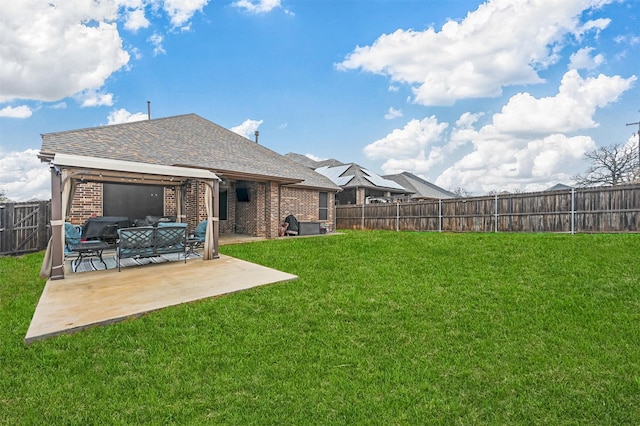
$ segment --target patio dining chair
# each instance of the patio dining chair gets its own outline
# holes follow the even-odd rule
[[[208,220],[202,220],[197,226],[195,230],[193,235],[193,239],[195,239],[199,241],[200,242],[204,242],[205,240],[207,225]]]
[[[79,244],[81,241],[82,236],[81,235],[82,228],[80,226],[74,225],[68,222],[65,222],[65,245],[64,249],[65,255],[72,254],[72,247]]]

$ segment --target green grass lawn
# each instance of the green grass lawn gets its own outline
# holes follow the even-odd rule
[[[162,310],[137,319],[24,345],[23,340],[44,283],[38,276],[42,253],[0,260],[0,424],[318,424],[581,424],[640,425],[640,235],[468,234],[357,232],[323,238],[295,238],[220,247],[223,253],[299,275],[300,279]]]

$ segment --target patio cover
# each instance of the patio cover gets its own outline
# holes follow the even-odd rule
[[[189,180],[199,180],[206,184],[205,200],[208,224],[204,250],[204,260],[218,257],[219,216],[218,203],[212,202],[219,197],[219,177],[210,170],[134,162],[56,153],[51,163],[52,190],[51,219],[52,236],[49,242],[40,274],[42,278],[64,279],[64,222],[70,208],[76,180],[100,182],[131,183],[153,185],[176,186],[176,198],[178,221],[185,217],[183,211],[184,194],[182,188]]]

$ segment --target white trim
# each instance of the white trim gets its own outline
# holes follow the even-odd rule
[[[164,176],[173,176],[180,177],[219,180],[218,176],[214,173],[208,170],[184,167],[153,164],[91,157],[57,153],[51,163],[53,165],[67,167],[75,167],[85,169],[89,169],[135,173]]]

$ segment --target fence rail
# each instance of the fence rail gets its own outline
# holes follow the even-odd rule
[[[640,184],[622,186],[574,189],[533,193],[507,194],[416,202],[388,204],[352,205],[336,206],[336,227],[340,229],[369,229],[464,232],[540,232],[575,233],[640,232]]]
[[[51,214],[50,201],[38,201],[34,202],[13,203],[0,204],[0,255],[17,254],[21,254],[43,250],[46,248],[50,235],[50,226]]]
[[[576,189],[534,193],[508,194],[417,202],[388,204],[350,205],[336,207],[336,228],[341,229],[376,229],[422,231],[473,232],[552,232],[577,233],[640,232],[640,184],[622,186]],[[51,214],[50,201],[0,204],[0,255],[20,254],[44,250],[49,239]]]

